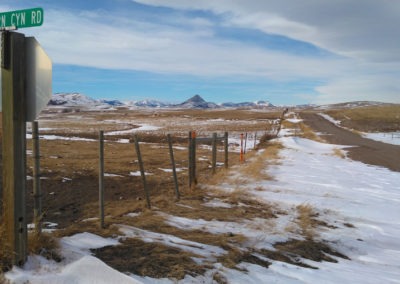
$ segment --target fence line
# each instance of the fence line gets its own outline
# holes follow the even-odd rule
[[[216,174],[217,158],[217,145],[218,141],[224,143],[224,160],[225,168],[228,168],[228,149],[228,132],[224,132],[224,136],[218,137],[217,133],[213,133],[211,137],[197,137],[196,132],[190,130],[188,139],[189,165],[189,185],[191,189],[197,183],[196,170],[196,150],[198,142],[207,143],[211,142],[212,148],[212,173]],[[41,202],[40,175],[39,131],[39,127],[37,121],[32,124],[33,155],[34,161],[33,173],[34,179],[34,219],[36,224],[38,224],[38,231],[41,227],[40,221],[42,208]],[[105,174],[104,167],[104,131],[100,129],[98,136],[98,151],[99,155],[98,166],[99,200],[99,228],[105,228],[104,199],[105,184],[104,179]],[[146,179],[146,176],[139,144],[139,139],[138,135],[134,135],[134,144],[137,156],[144,189],[147,207],[151,209],[151,204],[149,190]],[[175,190],[176,200],[180,200],[180,196],[179,185],[177,175],[171,135],[167,133],[167,138],[174,182]],[[241,152],[243,152],[243,134],[241,134],[242,138],[241,144]]]

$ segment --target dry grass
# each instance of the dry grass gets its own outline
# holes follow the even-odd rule
[[[123,240],[121,245],[116,246],[112,246],[91,250],[95,255],[112,267],[122,272],[128,272],[142,276],[148,276],[154,278],[168,278],[183,279],[188,274],[192,276],[197,276],[203,274],[208,267],[197,263],[193,258],[200,256],[175,248],[169,247],[159,243],[147,243],[139,239],[133,238]]]
[[[333,155],[334,155],[343,159],[346,158],[346,155],[344,151],[338,148],[334,148],[333,151]]]
[[[106,228],[100,229],[98,220],[81,222],[84,219],[98,216],[97,190],[98,142],[41,140],[41,148],[43,176],[49,178],[42,181],[43,195],[43,203],[47,213],[44,219],[59,224],[59,230],[52,235],[59,238],[82,232],[89,232],[105,237],[115,237],[120,234],[117,224],[125,224],[151,231],[173,235],[188,240],[222,247],[229,253],[220,260],[235,267],[238,262],[243,261],[268,265],[250,254],[233,248],[243,246],[248,239],[243,235],[230,233],[214,234],[201,230],[185,230],[177,228],[166,223],[167,214],[193,219],[228,221],[257,218],[270,219],[275,218],[271,205],[261,203],[249,197],[243,186],[251,179],[261,180],[270,179],[265,169],[266,166],[276,164],[281,145],[269,142],[259,145],[257,153],[248,151],[246,163],[239,165],[238,153],[229,153],[229,167],[240,166],[243,176],[234,181],[236,190],[231,194],[217,192],[210,195],[202,190],[203,185],[218,184],[230,179],[231,172],[220,167],[213,176],[209,167],[211,158],[211,149],[199,146],[197,156],[203,158],[197,165],[199,184],[195,191],[188,190],[187,170],[178,173],[179,185],[182,197],[179,203],[175,202],[172,175],[159,169],[167,169],[171,167],[165,135],[167,131],[173,133],[174,145],[186,148],[188,131],[194,128],[199,130],[201,136],[210,136],[210,132],[217,131],[220,135],[225,131],[246,132],[255,131],[264,132],[271,127],[267,120],[279,117],[281,113],[254,112],[246,110],[233,111],[182,111],[136,112],[120,110],[115,112],[67,113],[58,114],[55,118],[48,118],[40,127],[57,128],[53,130],[47,130],[48,134],[76,135],[82,137],[97,139],[97,131],[101,128],[107,130],[118,130],[134,128],[136,124],[160,124],[161,130],[149,133],[144,132],[138,133],[141,141],[146,142],[140,144],[146,172],[153,173],[148,178],[152,206],[152,210],[146,209],[143,190],[140,177],[130,176],[128,173],[138,171],[137,157],[132,144],[115,143],[115,138],[131,138],[130,134],[117,136],[113,138],[106,136],[105,151],[105,172],[122,175],[122,177],[106,178],[105,202]],[[143,275],[181,278],[186,273],[202,274],[205,267],[192,262],[193,255],[157,244],[148,246],[137,240],[127,239],[118,249],[108,248],[104,255],[122,271],[129,265],[129,271]],[[31,233],[32,251],[38,254],[53,250],[42,245],[44,240]],[[178,168],[187,167],[187,150],[174,149],[175,160]],[[217,197],[227,203],[232,204],[232,208],[216,207],[206,207],[204,203]],[[221,124],[217,122],[209,123],[209,119],[222,119],[227,121]],[[136,217],[125,216],[131,212],[141,213]],[[157,274],[163,264],[168,269]],[[116,119],[122,121],[117,123],[109,122]],[[143,244],[143,249],[138,251],[138,246]],[[218,161],[223,159],[219,151]],[[65,176],[73,180],[65,181]],[[29,167],[33,162],[28,159]],[[134,270],[139,264],[140,270]],[[28,149],[32,148],[29,141]],[[223,279],[216,276],[222,283]],[[145,261],[142,255],[147,255]],[[28,181],[28,188],[32,185]],[[140,263],[134,261],[140,259]]]
[[[226,278],[226,277],[221,274],[218,272],[216,272],[213,276],[213,281],[214,281],[218,284],[227,284],[229,283]]]
[[[276,165],[279,158],[278,155],[283,146],[279,143],[273,142],[274,143],[268,142],[270,143],[264,144],[264,148],[263,152],[252,152],[246,155],[246,160],[248,161],[241,165],[240,171],[243,178],[247,179],[262,180],[270,180],[273,178],[267,174],[266,168],[270,165]]]
[[[269,142],[271,140],[277,137],[277,134],[273,132],[265,132],[260,138],[259,144],[257,145],[257,149],[264,148]]]
[[[6,231],[5,224],[3,220],[5,218],[1,218],[0,221],[0,280],[1,278],[1,274],[4,272],[8,271],[12,266],[12,259],[13,253],[12,249],[6,241]]]
[[[327,111],[327,114],[340,121],[342,126],[360,131],[369,132],[383,132],[400,131],[400,105],[390,105],[388,106],[375,106],[347,109],[333,110]]]
[[[45,121],[45,128],[55,128],[55,130],[47,130],[46,134],[65,134],[72,133],[79,136],[89,133],[92,138],[96,137],[99,130],[110,131],[115,131],[131,129],[141,124],[149,124],[161,127],[160,132],[179,133],[179,136],[185,137],[189,130],[195,130],[201,133],[232,131],[248,132],[269,130],[271,126],[268,120],[275,119],[280,116],[280,111],[225,110],[149,110],[131,111],[127,110],[79,112],[80,113],[57,113],[50,109],[41,116]],[[83,129],[81,119],[83,115],[85,118],[85,126]],[[118,137],[128,138],[129,135],[122,135]],[[204,123],[211,119],[213,123]]]
[[[49,233],[44,232],[40,233],[36,230],[34,230],[28,233],[28,252],[31,254],[40,255],[48,259],[54,260],[58,262],[62,260],[59,252],[59,248],[58,239],[53,236]]]
[[[250,251],[246,250],[242,250],[237,248],[231,248],[228,252],[228,254],[226,254],[218,258],[218,262],[222,263],[225,267],[233,269],[238,269],[237,264],[241,263],[242,262],[246,262],[254,264],[256,264],[263,267],[268,268],[271,263],[256,256]]]
[[[303,236],[310,240],[314,238],[316,236],[316,232],[314,228],[315,223],[314,219],[317,215],[311,205],[307,204],[302,204],[296,207],[298,214],[297,223],[300,228],[301,228],[302,232],[301,232]]]
[[[294,135],[300,137],[312,140],[319,142],[324,142],[324,140],[317,135],[310,127],[303,122],[294,123],[286,120],[282,121],[282,126],[285,128],[294,130]]]
[[[326,261],[336,263],[338,261],[330,256],[334,256],[339,257],[345,259],[349,259],[348,257],[340,253],[333,249],[327,244],[320,242],[315,241],[311,239],[304,240],[290,240],[286,242],[282,243],[278,243],[273,246],[278,250],[281,255],[296,256],[295,258],[290,258],[290,260],[285,262],[292,263],[296,265],[317,269],[306,264],[302,263],[298,260],[298,256],[303,258],[308,259],[319,262]]]
[[[300,123],[298,124],[301,132],[301,137],[312,140],[319,142],[324,142],[310,127],[303,123]]]
[[[87,232],[101,236],[107,238],[111,237],[115,237],[120,234],[118,227],[111,222],[107,222],[107,219],[105,223],[105,228],[100,228],[99,221],[77,222],[71,225],[66,228],[60,229],[53,233],[54,238],[61,238],[67,236],[71,236],[78,233]]]

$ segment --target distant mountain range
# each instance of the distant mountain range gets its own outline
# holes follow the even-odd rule
[[[52,98],[47,105],[51,106],[74,107],[81,107],[103,109],[117,107],[140,108],[175,108],[198,109],[234,108],[258,108],[273,107],[273,105],[268,102],[264,101],[235,103],[230,102],[219,104],[205,101],[200,95],[196,95],[185,101],[179,104],[167,103],[155,100],[146,100],[123,102],[116,100],[97,100],[79,93],[57,93],[52,96]]]

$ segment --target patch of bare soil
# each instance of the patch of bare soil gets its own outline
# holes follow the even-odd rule
[[[243,269],[236,266],[242,262],[245,262],[258,265],[267,268],[271,265],[271,262],[270,262],[259,257],[254,254],[250,251],[237,249],[238,248],[231,248],[226,255],[221,256],[218,260],[221,263],[226,267],[243,271]]]
[[[394,171],[400,171],[400,165],[399,161],[400,153],[400,146],[380,142],[364,138],[357,134],[337,126],[315,113],[308,113],[304,112],[299,115],[304,119],[305,123],[311,127],[314,131],[322,133],[321,137],[330,143],[342,145],[353,146],[346,149],[349,157],[355,160],[372,165],[382,166]]]
[[[290,240],[286,242],[277,243],[273,246],[277,251],[272,251],[263,249],[257,252],[268,258],[274,260],[288,263],[299,266],[308,268],[317,269],[317,268],[302,262],[302,259],[307,259],[319,262],[325,261],[330,262],[337,263],[336,259],[331,256],[333,256],[345,259],[349,259],[346,255],[342,254],[331,248],[328,244],[310,239],[304,240]]]
[[[206,270],[209,266],[196,263],[193,258],[198,256],[175,248],[169,247],[159,243],[147,243],[139,239],[130,238],[125,240],[119,246],[110,246],[91,250],[97,257],[115,269],[122,272],[131,273],[142,276],[148,276],[154,278],[169,278],[182,279],[187,275],[196,276],[204,274]]]

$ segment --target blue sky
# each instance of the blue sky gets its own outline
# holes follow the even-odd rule
[[[2,0],[0,11],[8,11],[42,6],[44,13],[44,26],[19,30],[27,35],[36,37],[53,61],[53,92],[79,92],[95,98],[119,99],[125,101],[149,98],[172,102],[180,102],[198,93],[206,100],[216,102],[236,102],[265,100],[277,105],[288,105],[312,103],[321,104],[360,100],[370,100],[400,103],[400,87],[398,83],[400,64],[400,1],[380,0],[335,0],[331,1],[309,0],[207,0],[197,1],[175,0],[155,0],[34,1]]]

